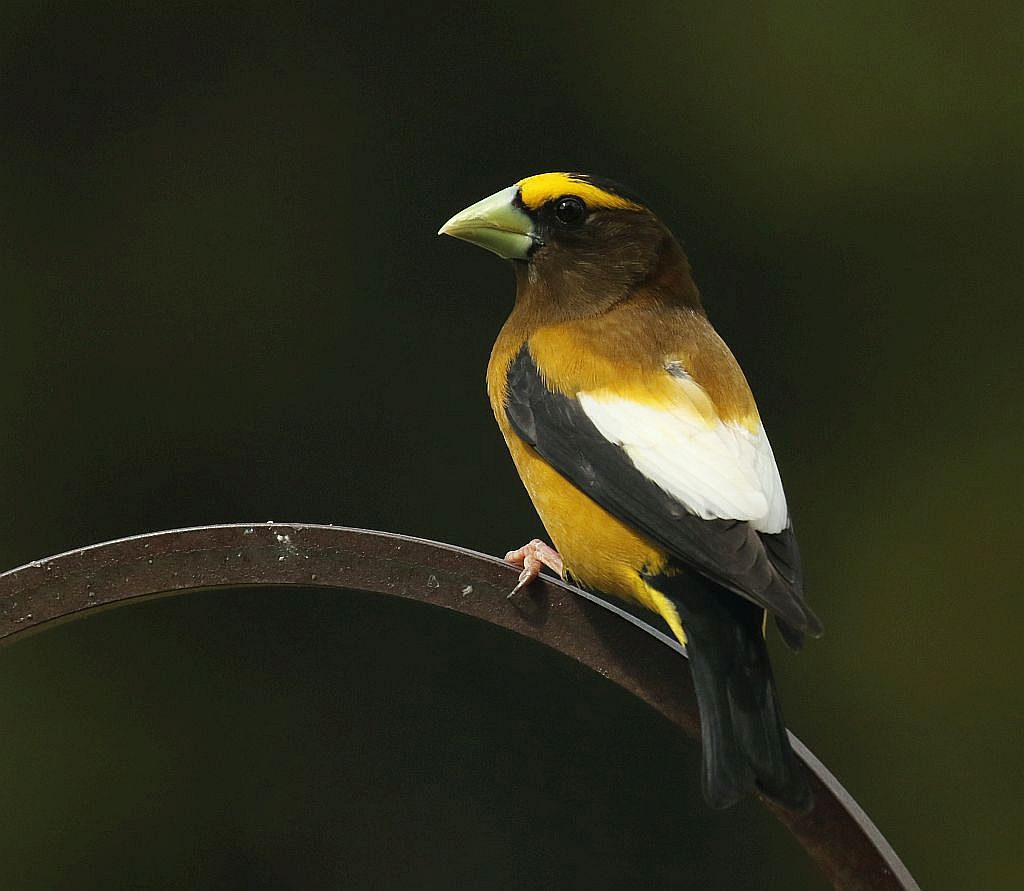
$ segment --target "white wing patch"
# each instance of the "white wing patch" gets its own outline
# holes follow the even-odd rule
[[[781,532],[788,524],[788,510],[780,476],[768,438],[760,424],[754,433],[743,426],[701,416],[686,391],[697,384],[680,380],[679,400],[666,407],[649,406],[603,391],[576,394],[583,410],[604,438],[623,449],[637,469],[699,517],[749,521],[754,529],[767,533]]]

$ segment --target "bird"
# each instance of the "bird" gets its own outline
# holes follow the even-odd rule
[[[700,715],[703,796],[712,808],[728,808],[756,788],[792,812],[805,812],[813,805],[809,781],[789,742],[768,657],[766,637],[770,615],[787,645],[798,651],[806,636],[821,636],[822,624],[805,601],[799,552],[777,464],[749,386],[739,364],[708,319],[685,252],[671,232],[634,192],[610,180],[581,173],[557,172],[530,176],[469,206],[446,222],[439,232],[480,246],[511,262],[516,282],[515,303],[492,348],[486,375],[488,397],[514,463],[554,547],[538,539],[505,555],[521,572],[515,592],[532,582],[544,566],[577,585],[635,604],[660,616],[687,651]]]

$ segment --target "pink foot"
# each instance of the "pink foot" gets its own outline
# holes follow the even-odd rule
[[[552,570],[560,577],[564,577],[564,565],[561,557],[555,549],[538,539],[535,539],[522,547],[506,554],[504,560],[522,569],[518,582],[508,596],[511,598],[537,578],[541,570],[545,566]]]

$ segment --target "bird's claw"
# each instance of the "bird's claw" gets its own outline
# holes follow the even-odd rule
[[[542,567],[546,567],[557,573],[559,577],[564,577],[564,565],[561,557],[555,549],[537,538],[522,547],[507,553],[504,559],[508,562],[522,568],[517,584],[508,595],[508,599],[512,599],[539,576]]]
[[[515,598],[517,594],[534,580],[540,572],[535,572],[528,569],[524,568],[519,577],[517,583],[509,593],[506,598],[510,600]]]

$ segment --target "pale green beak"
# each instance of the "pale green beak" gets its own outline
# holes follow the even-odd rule
[[[527,259],[531,248],[540,240],[534,235],[532,220],[524,211],[514,205],[514,201],[518,193],[518,186],[510,186],[472,205],[454,216],[443,225],[438,233],[450,235],[485,248],[506,259]]]

